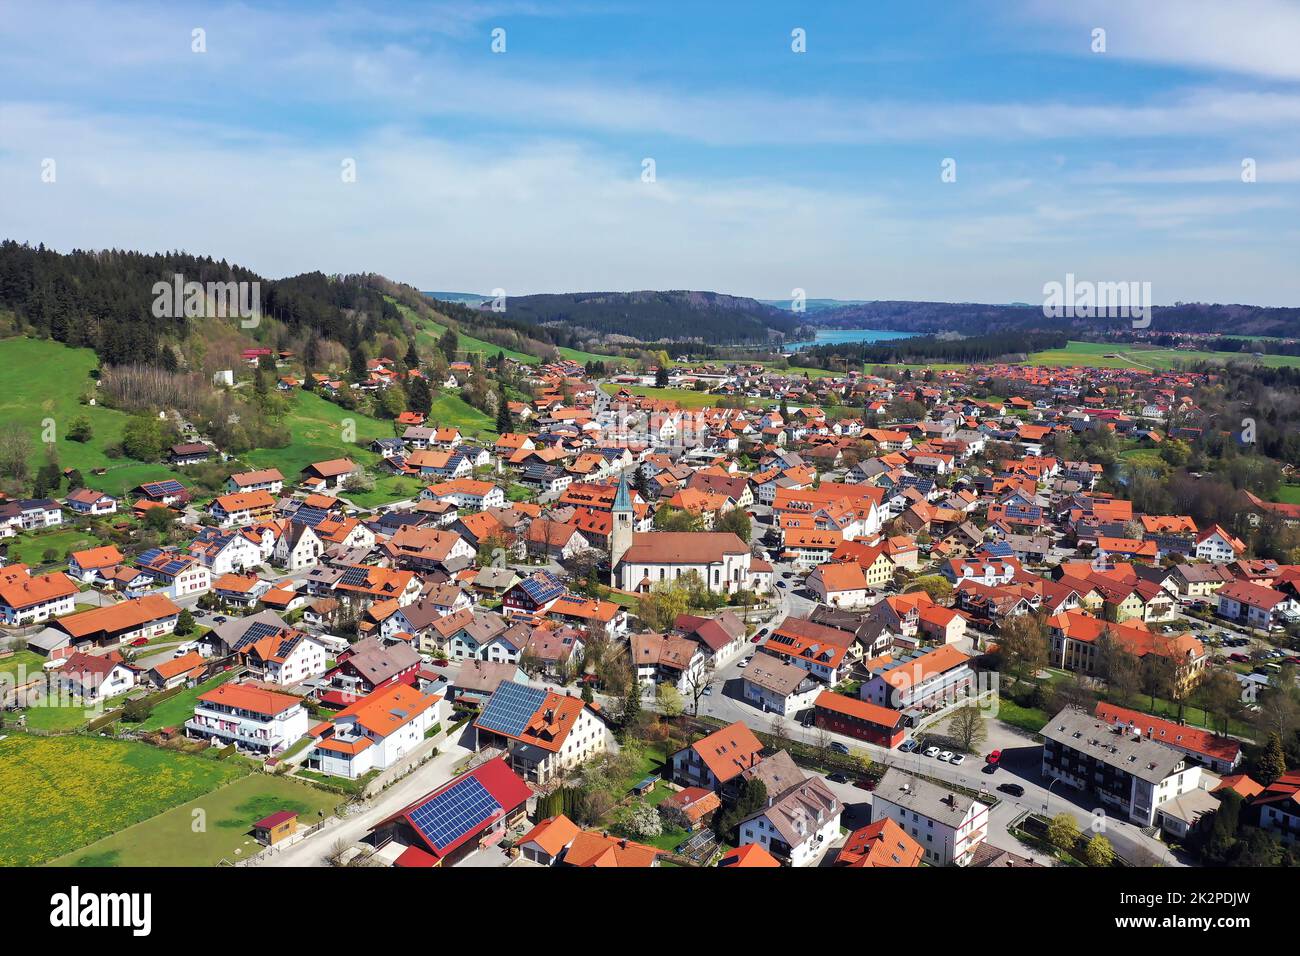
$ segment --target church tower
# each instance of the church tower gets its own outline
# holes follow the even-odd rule
[[[634,511],[625,473],[621,473],[612,508],[612,520],[609,541],[611,580],[611,585],[617,586],[617,566],[622,557],[632,544],[634,516]]]

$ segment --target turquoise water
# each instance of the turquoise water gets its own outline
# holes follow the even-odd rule
[[[814,345],[837,344],[865,342],[873,342],[912,337],[919,333],[887,330],[855,329],[833,329],[818,331],[815,335],[815,340],[787,343],[784,350],[788,353]]]

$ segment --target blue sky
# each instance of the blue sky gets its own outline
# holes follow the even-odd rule
[[[272,277],[308,270],[380,272],[427,289],[524,292],[688,287],[783,299],[798,287],[811,297],[1039,301],[1046,281],[1150,281],[1156,303],[1192,300],[1300,304],[1300,1],[1133,0],[794,4],[753,0],[743,3],[638,3],[0,4],[0,235],[53,246],[182,249],[237,261]],[[956,182],[940,181],[943,160],[956,160]],[[206,53],[191,52],[193,29],[204,30]],[[806,31],[806,53],[790,49],[795,28]],[[1257,181],[1241,182],[1244,159],[1255,160]],[[506,52],[491,52],[495,28],[505,29]],[[655,160],[655,182],[641,181],[644,159]],[[41,182],[42,162],[53,159],[55,182]],[[1092,51],[1095,28],[1105,29],[1105,52]],[[356,161],[354,183],[340,176],[344,160]]]

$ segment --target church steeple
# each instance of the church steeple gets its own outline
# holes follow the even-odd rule
[[[630,547],[632,542],[634,519],[634,509],[625,472],[620,474],[619,480],[611,510],[611,527],[609,539],[611,584],[617,587],[619,579],[618,564],[624,554]]]

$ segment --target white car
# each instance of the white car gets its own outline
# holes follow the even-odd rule
[[[924,755],[932,758],[940,755],[940,751],[938,747],[931,746],[925,749]]]
[[[752,657],[746,658],[741,661],[738,666],[741,670],[747,667],[752,659]]]
[[[703,690],[703,696],[710,696],[712,693],[712,685],[707,685]]]
[[[965,754],[958,753],[951,757],[950,763],[954,765],[960,765],[964,762],[966,758]]]
[[[949,751],[944,751],[939,754],[938,759],[944,762],[951,762],[953,759],[953,753]]]

